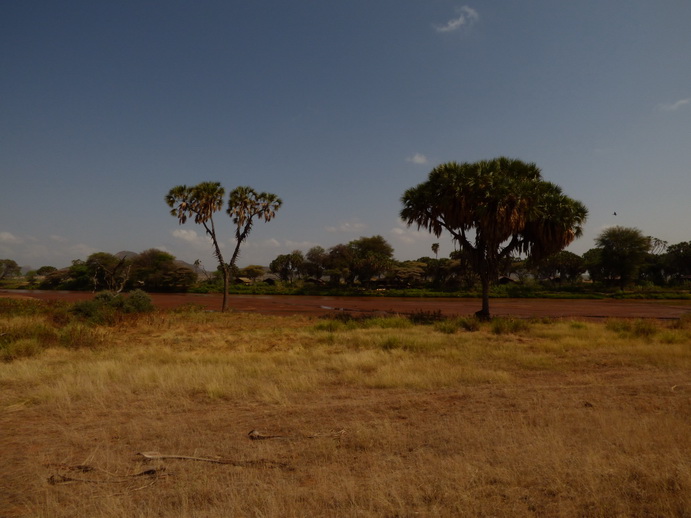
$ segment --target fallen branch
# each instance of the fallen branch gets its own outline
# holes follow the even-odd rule
[[[106,479],[100,479],[78,478],[57,473],[48,477],[48,481],[51,485],[64,484],[74,482],[98,484],[117,484],[130,482],[132,478],[147,476],[159,476],[161,471],[165,471],[165,468],[155,469],[150,469],[131,475],[118,475],[112,474],[98,468],[84,465],[71,466],[63,465],[58,465],[61,469],[69,471],[78,471],[83,473],[87,473],[97,471],[107,474],[110,478]]]
[[[261,459],[257,460],[239,461],[229,459],[200,457],[180,455],[170,454],[161,454],[157,452],[139,452],[138,454],[149,460],[164,460],[168,459],[179,460],[186,460],[212,463],[236,466],[237,467],[250,467],[273,468],[292,470],[290,466],[285,463]]]
[[[345,429],[340,430],[331,431],[324,433],[316,433],[308,435],[283,435],[267,434],[260,432],[257,430],[251,430],[247,435],[250,440],[286,439],[301,439],[332,438],[339,441],[346,433]]]

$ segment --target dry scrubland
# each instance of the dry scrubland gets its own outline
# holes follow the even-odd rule
[[[279,317],[187,311],[149,314],[125,319],[113,326],[90,327],[36,314],[0,314],[0,335],[18,338],[0,366],[0,450],[0,516],[63,517],[85,516],[104,517],[503,516],[691,516],[691,318],[669,323],[642,321],[579,322],[502,320],[486,325],[462,318],[418,326],[401,317],[345,322],[306,317]],[[193,457],[144,459],[142,452]],[[250,429],[275,437],[250,440]]]

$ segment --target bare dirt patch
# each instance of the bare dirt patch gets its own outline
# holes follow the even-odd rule
[[[340,312],[408,314],[422,311],[429,312],[438,311],[447,316],[462,315],[471,315],[481,307],[479,299],[443,298],[360,297],[296,296],[231,295],[229,306],[234,311],[279,315],[301,314],[306,315],[320,315]],[[691,313],[691,301],[546,299],[492,299],[490,308],[494,316],[573,318],[601,319],[606,318],[639,318],[676,319],[685,314]],[[221,305],[221,294],[151,294],[154,304],[161,309],[170,309],[190,304],[197,305],[209,310],[218,310]],[[59,300],[74,301],[90,299],[94,294],[86,292],[27,291],[0,290],[0,297],[30,298],[42,300]]]

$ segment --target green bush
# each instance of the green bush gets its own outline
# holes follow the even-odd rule
[[[73,315],[81,319],[97,325],[111,325],[116,322],[117,310],[102,298],[100,299],[96,298],[92,300],[81,301],[74,303],[71,311]]]
[[[124,313],[144,313],[154,311],[154,306],[151,297],[145,292],[138,289],[131,292],[124,302],[123,309]]]
[[[111,292],[103,292],[99,293],[91,300],[77,302],[73,306],[71,312],[81,319],[97,325],[112,325],[118,322],[121,318],[123,314],[135,314],[153,311],[154,307],[150,296],[142,290],[135,290],[126,297],[120,294],[115,294]]]

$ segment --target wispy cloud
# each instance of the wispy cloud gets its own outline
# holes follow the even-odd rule
[[[22,240],[16,236],[9,232],[5,231],[1,232],[0,233],[0,243],[13,244],[18,244],[22,242]]]
[[[185,241],[194,243],[199,241],[200,236],[197,232],[193,230],[183,229],[176,229],[172,231],[173,237]]]
[[[358,232],[367,228],[368,226],[356,220],[342,223],[337,226],[329,226],[324,228],[329,232],[347,232],[349,233]]]
[[[668,112],[676,111],[690,104],[691,104],[691,98],[685,98],[670,104],[668,103],[663,103],[657,106],[660,110]]]
[[[428,163],[428,160],[426,156],[420,153],[416,153],[412,156],[405,159],[407,160],[405,161],[417,164],[424,164]]]
[[[172,231],[171,233],[174,238],[192,247],[191,250],[193,250],[197,253],[204,252],[210,250],[210,238],[204,234],[200,234],[194,230],[188,229],[179,229],[179,228]],[[218,242],[221,249],[227,248],[223,242]]]
[[[286,240],[284,244],[286,247],[292,250],[299,250],[306,251],[318,245],[318,243],[310,241],[298,241]]]
[[[408,245],[430,242],[438,239],[428,232],[424,230],[418,230],[416,225],[410,226],[405,225],[401,220],[396,228],[395,227],[390,230],[390,235],[395,242]]]
[[[458,15],[458,16],[449,20],[443,25],[435,25],[434,27],[437,32],[442,33],[452,32],[464,26],[468,26],[472,25],[479,20],[479,13],[474,9],[467,6],[462,6],[456,10]]]
[[[30,235],[17,235],[7,231],[0,231],[0,257],[11,258],[20,264],[35,268],[45,265],[52,265],[58,267],[65,266],[75,259],[85,259],[90,255],[98,251],[95,247],[82,243],[76,243],[66,238],[53,235],[47,237],[42,240]]]

